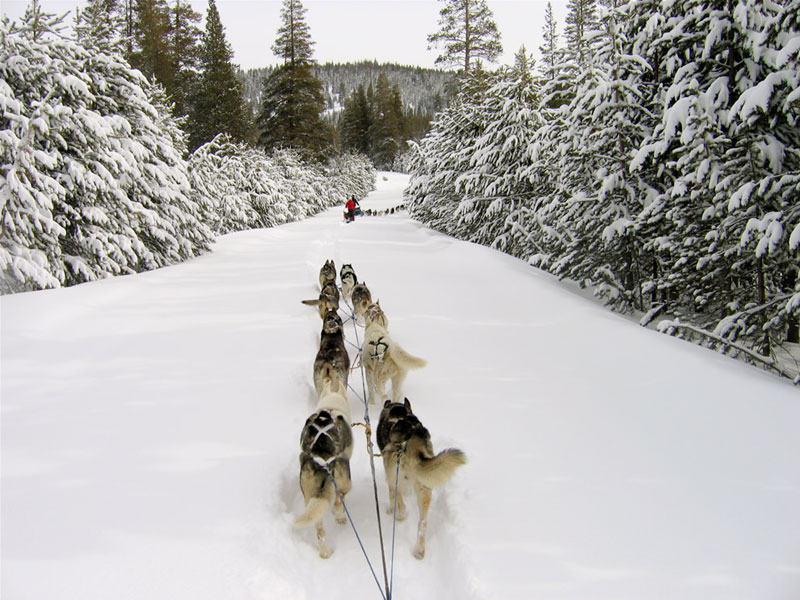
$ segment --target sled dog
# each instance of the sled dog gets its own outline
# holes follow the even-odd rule
[[[336,271],[335,264],[333,260],[327,260],[320,270],[319,277],[320,288],[322,289],[328,281],[332,281],[335,285],[337,272]]]
[[[418,559],[424,558],[428,515],[433,490],[445,484],[452,476],[456,468],[467,463],[465,454],[459,449],[451,448],[434,455],[430,434],[413,413],[408,398],[402,403],[385,402],[378,424],[377,439],[384,465],[390,501],[387,513],[392,514],[396,507],[396,517],[400,522],[407,517],[403,494],[408,495],[412,486],[416,495],[419,509],[419,518],[416,543],[412,554]]]
[[[305,510],[294,522],[295,527],[315,526],[320,558],[329,558],[333,551],[328,545],[322,521],[329,508],[333,507],[333,513],[338,523],[346,523],[346,516],[341,499],[351,490],[350,461],[353,448],[349,401],[343,391],[334,391],[327,385],[321,394],[315,411],[306,421],[300,437],[301,452],[299,457],[300,465],[299,483],[304,498]]]
[[[344,264],[340,271],[341,288],[342,294],[346,299],[351,300],[353,289],[358,282],[354,269],[351,264]]]
[[[346,391],[350,367],[350,361],[345,344],[342,319],[335,310],[329,310],[323,320],[323,327],[321,333],[319,350],[315,358],[313,373],[315,387],[317,394],[321,394],[327,383],[331,389],[336,390],[341,387]]]
[[[425,360],[411,355],[389,336],[388,327],[388,321],[377,303],[364,310],[365,328],[365,334],[362,358],[367,380],[369,402],[374,404],[376,394],[380,400],[385,399],[385,389],[387,382],[392,381],[392,399],[398,403],[403,397],[402,392],[402,385],[407,375],[408,370],[422,368],[427,364]]]
[[[328,311],[333,310],[338,310],[340,295],[337,287],[335,281],[327,281],[322,287],[318,298],[313,300],[312,299],[300,301],[304,304],[317,307],[321,318],[323,318]]]
[[[355,285],[352,290],[351,294],[351,298],[353,306],[353,310],[357,323],[364,325],[364,313],[369,305],[372,304],[371,292],[363,282]]]

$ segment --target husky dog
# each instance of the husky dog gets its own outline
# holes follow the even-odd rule
[[[351,292],[351,299],[352,301],[354,314],[358,323],[363,324],[364,313],[366,309],[372,302],[371,294],[366,285],[362,282],[355,285]]]
[[[392,381],[392,397],[395,402],[399,402],[402,397],[402,384],[406,377],[408,370],[422,368],[427,364],[425,360],[411,355],[398,344],[390,338],[388,331],[388,320],[378,304],[373,304],[364,311],[365,327],[365,334],[362,359],[366,374],[368,389],[369,402],[374,404],[376,393],[382,401],[385,395],[385,388],[388,381]]]
[[[340,294],[335,282],[329,280],[323,285],[318,298],[313,300],[302,300],[301,303],[311,306],[317,306],[321,318],[323,318],[328,311],[333,310],[338,310],[339,304]]]
[[[323,288],[328,281],[333,281],[335,286],[336,276],[336,271],[335,264],[333,260],[327,260],[320,270],[319,278],[320,288]]]
[[[352,455],[353,447],[349,402],[345,394],[326,386],[320,397],[316,410],[306,421],[301,434],[300,473],[299,481],[305,504],[305,510],[294,522],[295,527],[307,527],[315,525],[320,558],[329,558],[333,550],[328,546],[322,521],[329,508],[333,505],[333,513],[338,523],[346,523],[344,507],[341,500],[351,490],[351,479],[349,461]]]
[[[344,264],[341,268],[340,272],[341,288],[342,294],[347,300],[351,299],[353,288],[358,282],[354,269],[351,264]]]
[[[396,502],[396,518],[401,521],[406,518],[406,509],[402,494],[408,494],[412,485],[417,498],[419,513],[417,540],[412,554],[419,560],[425,556],[427,521],[433,489],[442,486],[451,478],[456,468],[466,463],[466,455],[460,450],[451,448],[434,455],[430,434],[412,412],[410,403],[406,397],[403,403],[394,403],[387,400],[381,413],[377,431],[377,439],[384,465],[390,500],[389,515],[394,511]]]
[[[349,375],[350,361],[345,345],[342,320],[336,310],[330,310],[325,314],[318,353],[315,358],[313,374],[315,387],[318,394],[322,393],[327,382],[334,391],[340,386],[346,390]]]

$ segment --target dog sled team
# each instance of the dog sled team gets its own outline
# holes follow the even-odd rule
[[[371,209],[362,210],[357,199],[355,197],[351,197],[345,204],[344,219],[346,223],[353,222],[356,216],[381,216],[393,214],[405,209],[405,204],[401,204],[395,207],[388,208],[383,210]]]
[[[340,301],[352,310],[353,326],[364,327],[364,341],[359,355],[353,362],[361,361],[367,382],[369,403],[384,402],[377,428],[377,442],[383,462],[389,495],[388,512],[402,522],[407,514],[404,498],[413,490],[416,496],[419,513],[416,542],[412,554],[419,559],[424,558],[427,521],[433,490],[445,484],[466,460],[465,454],[456,448],[434,453],[430,433],[412,411],[410,401],[402,395],[402,387],[409,370],[423,368],[427,363],[404,350],[390,335],[388,318],[365,284],[359,281],[351,265],[341,266],[338,285],[335,263],[328,259],[319,272],[319,298],[302,302],[317,307],[322,323],[319,346],[313,365],[313,379],[319,403],[304,424],[300,439],[300,485],[305,505],[304,512],[294,521],[297,527],[315,527],[320,558],[328,558],[332,554],[323,525],[323,519],[331,508],[337,523],[347,523],[344,503],[352,487],[350,465],[354,445],[348,388],[351,369],[351,360],[346,347],[343,318],[339,315]],[[386,386],[391,381],[392,397],[386,395]]]

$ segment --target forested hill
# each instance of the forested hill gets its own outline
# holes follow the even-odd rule
[[[370,84],[374,85],[381,72],[386,74],[392,86],[397,85],[400,90],[402,100],[406,107],[417,113],[436,113],[447,105],[447,98],[450,93],[450,83],[454,77],[453,73],[440,70],[371,61],[364,61],[355,63],[327,63],[313,67],[314,74],[323,82],[328,109],[343,105],[345,98],[362,83],[366,89]],[[238,72],[244,84],[244,92],[246,100],[251,107],[259,107],[264,77],[271,71],[272,67],[267,67]]]

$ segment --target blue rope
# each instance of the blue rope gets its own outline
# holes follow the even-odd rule
[[[377,518],[378,531],[386,593],[383,600],[391,600],[391,588],[387,572],[381,517],[374,463],[372,448],[371,427],[369,415],[369,407],[367,398],[365,370],[362,357],[361,365],[362,383],[363,398],[361,398],[364,404],[364,417],[368,442],[368,451],[372,476]],[[354,309],[349,305],[345,298],[345,304],[351,311],[351,319],[353,323],[355,335],[359,350],[363,353],[359,336],[357,322],[355,318]]]
[[[355,525],[346,504],[333,475],[326,465],[326,471],[329,478],[333,484],[340,501],[342,504],[348,519],[372,574],[383,600],[387,600],[374,568],[367,553],[363,543]],[[388,599],[391,600],[391,594]]]

